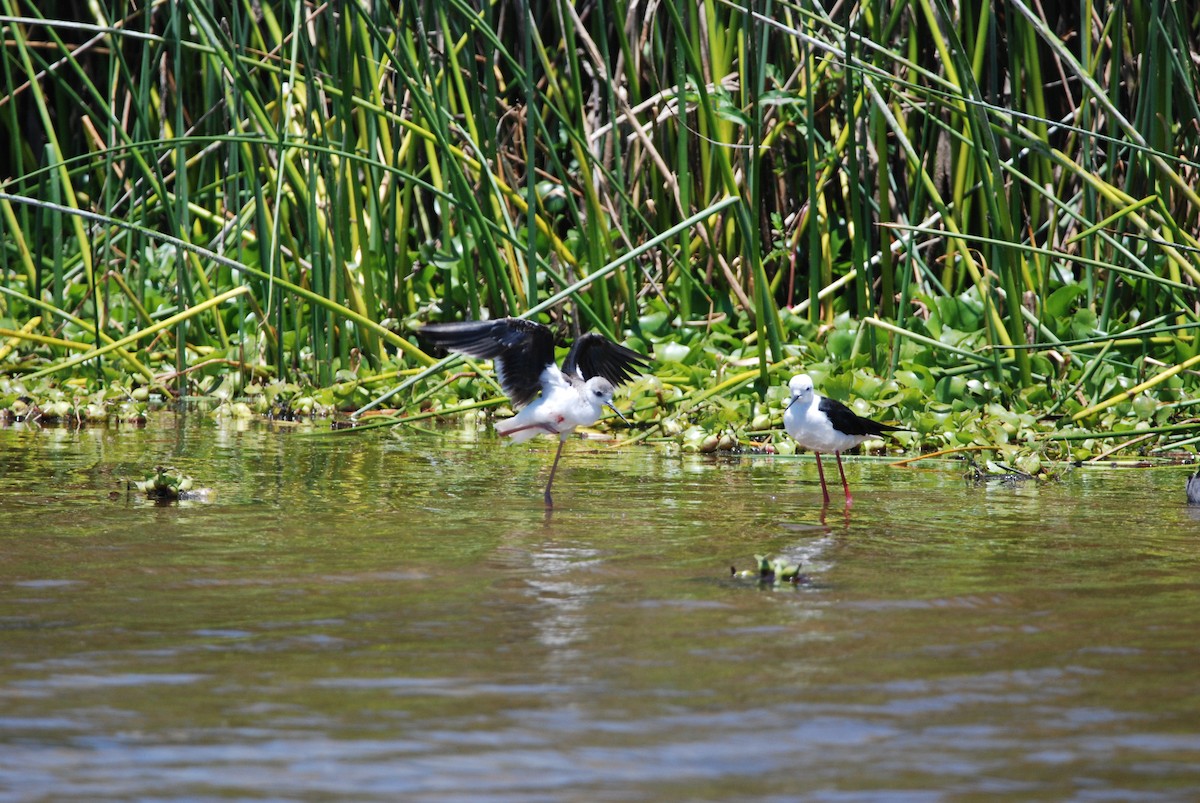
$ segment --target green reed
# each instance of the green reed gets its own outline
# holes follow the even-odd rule
[[[412,334],[422,321],[522,314],[555,298],[542,320],[651,342],[705,336],[739,363],[755,362],[759,397],[779,379],[770,368],[812,344],[841,354],[830,333],[851,328],[845,363],[888,376],[904,368],[918,344],[948,377],[968,362],[1016,393],[1048,381],[1047,361],[1078,353],[1061,342],[1103,344],[1051,378],[1095,405],[1114,396],[1103,369],[1148,359],[1163,372],[1198,354],[1196,286],[1200,281],[1200,195],[1196,194],[1199,23],[1175,3],[1084,3],[1054,11],[1012,0],[999,16],[991,3],[918,0],[825,7],[810,1],[667,0],[648,18],[644,7],[619,0],[585,7],[550,0],[521,6],[404,0],[396,4],[206,3],[189,0],[156,6],[1,0],[0,326],[14,342],[1,369],[24,375],[115,370],[144,378],[170,373],[180,394],[210,388],[221,368],[188,369],[222,356],[264,375],[331,386],[343,372],[432,364]],[[1132,345],[1111,335],[1160,317],[1177,329]]]

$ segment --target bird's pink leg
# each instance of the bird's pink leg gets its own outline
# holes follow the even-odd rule
[[[544,495],[545,507],[550,508],[553,506],[551,492],[551,488],[559,461],[565,442],[565,438],[560,437],[560,441],[545,490]]]
[[[531,429],[542,429],[551,434],[559,434],[558,430],[552,428],[549,424],[541,423],[536,423],[502,431],[500,435],[508,437],[520,432]]]
[[[822,489],[824,498],[824,506],[828,506],[830,502],[830,499],[823,471],[820,454],[819,452],[814,452],[818,469]]]
[[[835,452],[839,470],[843,484],[846,506],[847,508],[851,507],[853,501],[844,472],[844,471],[840,457],[840,452]]]

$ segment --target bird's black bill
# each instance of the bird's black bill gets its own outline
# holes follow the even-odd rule
[[[630,426],[629,422],[619,410],[613,405],[613,404],[609,403],[605,405],[616,414],[626,425],[626,426]]]

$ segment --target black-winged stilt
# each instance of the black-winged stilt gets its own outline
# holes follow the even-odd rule
[[[419,335],[437,346],[481,359],[492,359],[501,386],[519,412],[514,417],[495,423],[499,435],[511,437],[513,442],[521,442],[541,434],[556,434],[560,440],[544,494],[545,506],[552,507],[551,488],[566,438],[576,427],[593,425],[606,405],[624,421],[628,422],[612,404],[615,386],[629,380],[648,365],[644,356],[595,333],[584,334],[573,343],[560,370],[555,362],[553,334],[547,326],[525,319],[505,318],[496,320],[425,325]]]
[[[838,401],[815,393],[812,379],[806,373],[792,376],[789,385],[791,398],[784,414],[784,426],[789,435],[800,445],[814,451],[826,507],[830,500],[821,462],[821,452],[833,452],[836,457],[848,507],[852,505],[852,499],[840,457],[840,452],[856,447],[867,439],[904,428],[883,424],[860,416]]]

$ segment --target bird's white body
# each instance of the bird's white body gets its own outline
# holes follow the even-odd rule
[[[541,395],[511,418],[496,422],[495,429],[500,435],[510,437],[513,443],[520,443],[542,434],[556,434],[564,437],[579,426],[590,426],[600,418],[604,406],[611,404],[614,391],[613,385],[601,377],[595,377],[585,382],[581,379],[571,380],[553,365],[546,367],[540,377]]]
[[[806,375],[796,375],[789,383],[792,401],[783,415],[784,426],[789,435],[801,446],[819,453],[839,453],[853,448],[873,436],[845,434],[835,429],[828,415],[820,410],[819,402],[822,398],[815,393],[811,378]]]

